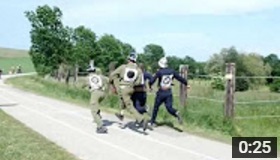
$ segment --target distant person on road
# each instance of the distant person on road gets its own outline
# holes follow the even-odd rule
[[[97,125],[96,133],[107,133],[107,129],[104,125],[102,121],[102,118],[100,112],[100,104],[103,100],[105,96],[105,90],[107,89],[108,79],[109,78],[107,78],[101,74],[101,70],[92,66],[86,70],[89,72],[88,79],[88,86],[91,94],[90,103],[91,113],[93,117],[94,121]]]
[[[20,64],[19,66],[17,66],[16,74],[17,73],[22,73],[22,69]]]
[[[122,104],[121,108],[120,113],[116,113],[116,116],[121,120],[123,120],[124,116],[124,109],[126,109],[133,115],[136,120],[136,124],[142,125],[144,131],[147,129],[147,125],[149,118],[148,114],[146,113],[141,114],[134,108],[133,103],[131,99],[131,97],[134,91],[134,86],[136,86],[142,84],[143,80],[143,74],[140,68],[139,68],[136,63],[137,55],[134,53],[132,53],[128,56],[127,60],[127,64],[124,64],[119,67],[111,73],[109,82],[115,86],[113,87],[115,87],[121,103]]]
[[[168,62],[166,57],[164,57],[159,60],[158,64],[160,68],[152,79],[150,85],[154,85],[153,84],[158,78],[158,86],[159,88],[156,94],[152,116],[151,121],[151,126],[155,126],[156,119],[158,111],[159,108],[162,103],[165,103],[166,108],[169,113],[178,119],[179,124],[182,124],[182,118],[180,114],[177,110],[173,108],[173,103],[172,86],[172,82],[174,78],[186,85],[187,85],[187,81],[176,72],[175,70],[168,68]]]
[[[0,70],[0,78],[1,80],[2,72],[3,72],[1,68]]]
[[[16,67],[12,66],[10,71],[9,72],[10,75],[15,74],[15,68]]]

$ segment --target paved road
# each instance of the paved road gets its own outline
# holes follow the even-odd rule
[[[19,90],[6,85],[0,79],[0,109],[22,122],[26,125],[67,150],[75,155],[80,159],[87,160],[173,160],[226,160],[231,159],[231,147],[230,145],[206,139],[185,133],[181,133],[165,127],[159,127],[152,131],[148,130],[147,134],[143,134],[141,129],[137,130],[131,126],[124,129],[120,129],[120,124],[116,117],[110,114],[102,113],[103,118],[109,130],[109,133],[101,135],[95,133],[95,125],[92,121],[89,109],[84,108],[71,104],[48,98]],[[132,120],[126,119],[125,123],[131,124]],[[16,105],[7,105],[9,104],[18,104]]]

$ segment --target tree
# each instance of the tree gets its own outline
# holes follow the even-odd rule
[[[31,42],[32,44],[29,53],[31,56],[35,68],[39,75],[43,75],[48,74],[54,72],[54,70],[58,69],[60,64],[63,63],[67,64],[72,53],[72,46],[70,41],[70,37],[68,28],[64,27],[61,20],[62,18],[62,14],[61,10],[57,7],[52,8],[47,5],[42,6],[38,6],[35,11],[26,11],[25,14],[31,24],[31,32],[30,30]]]
[[[224,72],[224,67],[223,67],[225,63],[225,55],[221,53],[219,54],[213,54],[207,62],[205,66],[205,71],[209,74],[225,73]]]
[[[109,69],[108,65],[112,62],[116,62],[117,67],[118,66],[124,63],[125,63],[127,56],[130,52],[134,51],[134,48],[130,45],[126,43],[124,43],[117,39],[112,35],[104,34],[97,42],[97,49],[98,51],[95,59],[97,66],[100,66],[107,74],[109,70]]]
[[[179,65],[182,64],[183,64],[183,59],[180,58],[176,56],[168,56],[167,59],[168,59],[168,63],[169,67],[177,71],[179,71]]]
[[[236,67],[236,76],[261,76],[270,75],[271,69],[268,65],[265,65],[260,55],[256,54],[241,54],[233,47],[231,47],[227,49],[226,48],[222,49],[219,54],[214,54],[207,63],[206,66],[205,70],[206,70],[208,74],[214,74],[218,75],[222,73],[223,75],[225,72],[225,64],[228,63],[235,63]],[[253,89],[259,85],[263,85],[264,83],[265,82],[259,79],[251,79],[239,78],[237,79],[236,80],[236,90],[239,91],[243,91],[249,89],[249,85]]]
[[[159,59],[165,56],[165,54],[164,50],[160,45],[154,44],[149,44],[144,47],[144,53],[140,55],[139,56],[139,60],[147,66],[148,70],[149,70],[154,73],[157,69],[158,67],[158,63]]]
[[[189,75],[191,75],[195,74],[198,68],[198,65],[196,61],[191,57],[187,56],[183,58],[180,58],[176,56],[167,56],[168,62],[169,67],[177,71],[179,71],[180,64],[183,64],[188,65],[189,69],[188,71]]]
[[[272,54],[268,55],[268,56],[264,58],[264,62],[267,64],[268,64],[272,67],[271,76],[280,76],[280,61],[277,55],[275,54]]]
[[[242,59],[243,65],[243,69],[246,76],[269,76],[271,72],[271,68],[269,64],[265,64],[261,56],[255,53],[252,53],[248,54],[242,54],[240,55]],[[256,79],[252,78],[254,79],[249,79],[250,85],[251,88],[255,88],[261,85],[264,85],[265,83],[265,79]]]
[[[93,60],[98,56],[97,54],[97,50],[96,37],[95,33],[88,28],[86,28],[83,26],[79,26],[73,30],[72,36],[73,50],[72,64],[77,64],[80,68],[84,69],[88,67],[89,63],[89,62],[92,58]]]

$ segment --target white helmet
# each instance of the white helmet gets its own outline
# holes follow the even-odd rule
[[[167,58],[166,57],[162,57],[158,62],[158,65],[162,68],[166,68],[168,66],[167,63]]]
[[[87,72],[96,72],[96,68],[92,66],[90,66],[87,70]]]

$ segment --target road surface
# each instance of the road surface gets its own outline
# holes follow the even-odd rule
[[[120,123],[114,115],[101,113],[105,123],[108,127],[108,134],[96,134],[95,131],[96,126],[92,121],[91,115],[89,109],[76,106],[76,105],[48,98],[20,90],[4,84],[2,79],[0,82],[0,108],[8,114],[12,116],[34,130],[78,157],[79,159],[88,160],[177,160],[227,160],[232,158],[230,145],[185,133],[181,133],[165,127],[159,127],[152,131],[148,130],[147,134],[143,134],[142,129],[137,130],[131,125],[124,129],[120,128]],[[125,118],[125,123],[131,124],[132,120]]]

